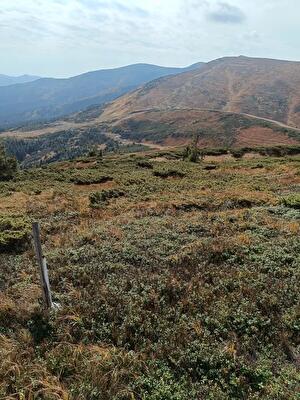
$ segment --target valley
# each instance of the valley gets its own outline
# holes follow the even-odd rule
[[[95,108],[89,111],[72,115],[65,119],[46,124],[37,124],[34,128],[26,127],[16,130],[5,131],[0,134],[9,152],[14,155],[25,165],[35,165],[83,155],[94,149],[101,149],[105,151],[139,151],[145,148],[154,149],[171,149],[182,148],[191,144],[197,135],[197,146],[201,149],[223,148],[227,149],[249,147],[300,146],[300,129],[290,127],[282,123],[246,114],[238,114],[220,111],[196,109],[172,109],[164,110],[150,109],[133,112],[127,117],[107,122],[103,117],[103,108]],[[63,149],[68,148],[68,153]]]

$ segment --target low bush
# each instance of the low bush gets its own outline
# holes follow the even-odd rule
[[[165,178],[174,177],[182,178],[186,175],[181,171],[180,171],[173,169],[165,169],[161,170],[157,170],[153,171],[153,175],[157,177]]]
[[[104,183],[110,181],[114,180],[113,179],[112,177],[108,176],[93,174],[79,174],[70,178],[70,181],[75,184],[78,185],[86,185]]]
[[[208,171],[217,169],[217,165],[213,164],[209,164],[211,165],[206,165],[202,168],[205,170],[209,170]]]
[[[5,251],[18,251],[22,249],[28,242],[29,238],[30,227],[29,222],[24,216],[8,216],[0,215],[0,250]]]
[[[247,151],[246,149],[241,148],[239,149],[233,149],[229,152],[231,153],[233,157],[238,158],[242,158]]]
[[[153,169],[153,165],[150,162],[146,161],[138,161],[137,164],[138,167],[148,169]]]
[[[300,209],[300,194],[294,194],[287,196],[283,198],[282,199],[281,201],[283,205],[287,207],[296,209]]]
[[[288,155],[295,155],[300,154],[300,146],[275,146],[271,147],[259,148],[258,150],[260,154],[265,156],[265,155],[269,156],[282,157]]]
[[[202,149],[201,152],[203,155],[210,156],[215,156],[228,154],[228,149],[224,148],[204,148],[206,149]]]
[[[92,193],[91,193],[89,197],[90,201],[90,206],[93,208],[97,208],[103,206],[103,205],[108,203],[108,200],[121,197],[125,195],[124,191],[117,189],[111,189],[109,190],[104,190]]]

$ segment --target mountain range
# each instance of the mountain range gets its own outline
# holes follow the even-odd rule
[[[11,76],[0,74],[0,87],[4,86],[8,86],[10,85],[27,83],[40,79],[40,77],[31,75]]]
[[[244,113],[267,119],[274,120],[295,127],[300,127],[300,62],[295,62],[244,57],[243,56],[222,58],[208,63],[200,68],[178,75],[162,78],[149,83],[133,92],[122,97],[106,107],[102,117],[104,121],[112,121],[130,116],[133,112],[150,109],[164,110],[177,109],[196,109],[216,110],[225,112]]]
[[[30,138],[56,133],[60,135],[77,130],[83,135],[94,130],[123,143],[137,143],[165,146],[180,146],[188,144],[196,134],[199,138],[198,143],[200,147],[233,147],[252,146],[297,145],[300,141],[300,62],[253,58],[241,56],[220,58],[206,64],[200,63],[182,69],[161,67],[144,64],[138,64],[116,69],[92,72],[67,79],[40,79],[34,82],[0,88],[0,124],[31,122],[20,129],[11,129],[2,136]],[[53,122],[39,122],[53,117]]]
[[[66,79],[43,78],[27,83],[0,87],[0,127],[6,127],[27,122],[48,120],[81,110],[92,105],[98,105],[111,101],[124,94],[127,93],[148,82],[161,77],[172,75],[201,68],[202,62],[185,68],[171,68],[145,64],[136,64],[114,69],[102,70],[90,72]]]

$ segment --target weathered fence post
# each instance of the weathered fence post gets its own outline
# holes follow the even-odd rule
[[[33,236],[35,251],[39,267],[41,284],[43,296],[44,301],[46,308],[52,308],[53,306],[49,280],[46,259],[43,254],[42,249],[40,235],[40,226],[38,222],[34,222],[32,225]]]

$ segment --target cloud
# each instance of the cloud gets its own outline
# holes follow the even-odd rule
[[[145,17],[149,16],[149,13],[145,10],[139,7],[133,6],[130,7],[126,5],[122,4],[118,2],[114,2],[114,7],[120,11],[128,14],[135,15],[139,17]]]
[[[109,7],[109,2],[105,1],[93,0],[80,0],[80,2],[82,5],[92,9],[103,7]]]
[[[128,5],[121,2],[112,0],[108,1],[96,0],[79,0],[80,4],[85,7],[91,10],[95,10],[96,11],[100,9],[105,10],[116,10],[122,13],[134,16],[142,17],[146,17],[150,14],[144,9],[140,7],[131,5],[128,6]]]
[[[246,40],[255,42],[259,42],[261,40],[261,36],[260,35],[257,31],[253,30],[254,31],[246,32],[243,36],[243,38]]]
[[[198,10],[203,7],[207,7],[209,6],[209,2],[206,0],[185,0],[182,5],[191,10]]]
[[[215,9],[213,9],[207,13],[208,19],[214,22],[221,23],[229,24],[233,24],[242,23],[246,18],[246,17],[242,10],[239,8],[230,4],[223,2],[221,2],[216,5]]]
[[[183,66],[199,61],[208,61],[222,56],[239,54],[277,58],[300,59],[300,49],[297,41],[300,33],[298,17],[300,10],[300,0],[263,0],[165,0],[0,0],[0,53],[7,55],[1,59],[1,72],[16,75],[26,73],[49,76],[68,76],[91,70],[114,67],[139,62],[145,62],[166,65]],[[274,30],[274,25],[281,28]],[[282,15],[287,16],[283,21]]]

